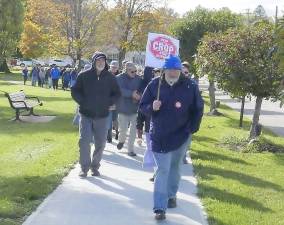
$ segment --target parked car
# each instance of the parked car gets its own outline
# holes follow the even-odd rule
[[[51,59],[53,60],[49,60],[49,65],[56,65],[60,67],[65,67],[70,66],[71,68],[72,62],[68,60],[55,59]]]
[[[34,59],[18,59],[17,62],[17,66],[26,67],[24,66],[31,67],[35,65],[39,65],[37,64],[41,65],[45,65],[45,63],[41,61]]]
[[[17,62],[17,66],[25,67],[26,66],[30,67],[34,64],[33,63],[32,59],[18,59]]]

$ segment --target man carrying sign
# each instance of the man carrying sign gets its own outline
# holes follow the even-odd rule
[[[176,195],[179,187],[181,163],[188,146],[191,139],[191,135],[199,130],[200,125],[203,113],[204,103],[199,91],[198,86],[191,80],[181,76],[181,70],[182,66],[179,57],[170,55],[165,61],[163,66],[164,74],[162,78],[157,78],[150,82],[143,95],[140,104],[140,110],[147,116],[152,116],[150,134],[152,143],[152,149],[157,167],[156,176],[154,186],[154,207],[155,219],[160,220],[166,219],[166,208],[176,208]]]

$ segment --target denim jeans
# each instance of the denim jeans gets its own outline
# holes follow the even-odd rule
[[[183,158],[191,141],[191,135],[179,148],[174,151],[167,153],[160,153],[154,152],[154,157],[157,167],[155,180],[154,187],[154,209],[153,207],[154,212],[157,210],[162,210],[166,211],[169,198],[175,198],[178,190],[181,177],[181,167]]]

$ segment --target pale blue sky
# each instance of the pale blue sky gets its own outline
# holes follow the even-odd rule
[[[270,16],[274,16],[275,14],[275,8],[277,4],[278,6],[280,15],[281,14],[282,14],[284,10],[284,0],[168,0],[169,4],[168,6],[172,8],[180,14],[182,14],[190,10],[190,9],[194,9],[196,6],[200,5],[207,8],[212,8],[219,9],[217,8],[227,7],[231,9],[233,11],[243,13],[248,9],[252,12],[258,5],[262,5],[265,9],[268,15]]]

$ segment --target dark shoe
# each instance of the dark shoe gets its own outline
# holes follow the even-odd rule
[[[155,213],[156,214],[155,217],[156,220],[165,220],[166,218],[165,211],[161,210],[156,210]]]
[[[94,176],[98,176],[96,177],[100,176],[100,172],[97,170],[92,170],[92,171],[91,175]]]
[[[80,177],[83,178],[87,177],[87,175],[88,173],[84,171],[81,171],[79,174]]]
[[[123,148],[124,143],[120,142],[119,142],[117,146],[117,149],[120,150]]]
[[[168,208],[176,208],[177,207],[177,203],[176,198],[170,198],[168,201]]]
[[[151,182],[154,182],[155,178],[153,177],[149,179]]]
[[[137,155],[137,154],[133,152],[129,152],[128,155],[129,156],[133,157]]]
[[[110,130],[112,129],[108,130],[107,141],[108,143],[112,143],[112,130]]]

